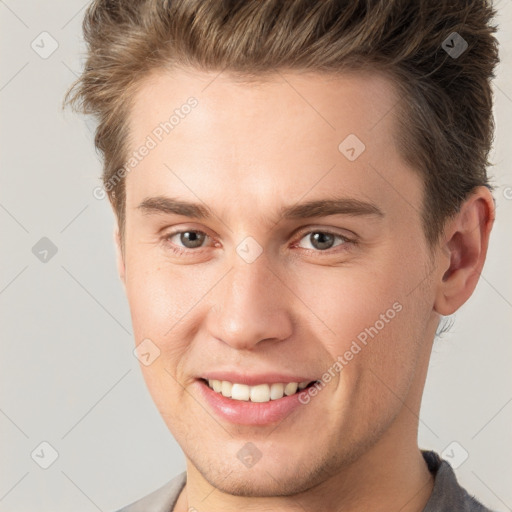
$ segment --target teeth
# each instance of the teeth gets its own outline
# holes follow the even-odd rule
[[[267,384],[260,384],[262,385],[250,386],[250,400],[253,402],[268,402],[270,399],[270,386]]]
[[[293,394],[296,392],[298,387],[298,383],[293,382],[286,384],[286,385],[284,389],[284,394],[288,396]]]
[[[282,383],[273,383],[270,388],[270,399],[275,400],[283,397],[284,395],[284,384]]]
[[[232,390],[233,384],[227,381],[218,381],[220,384],[220,390],[223,396],[226,397],[230,398],[232,395]]]
[[[232,399],[239,400],[248,401],[250,397],[250,387],[247,385],[235,383],[232,386],[232,390],[231,397]]]
[[[289,396],[307,387],[311,381],[283,383],[262,384],[253,386],[225,381],[210,379],[208,382],[209,387],[226,397],[236,400],[257,402],[261,403],[279,399],[285,396]]]

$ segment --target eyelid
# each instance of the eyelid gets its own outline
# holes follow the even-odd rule
[[[311,254],[318,255],[332,255],[344,251],[348,249],[347,245],[349,246],[353,246],[357,244],[357,238],[354,233],[352,237],[342,234],[331,228],[315,227],[308,226],[308,227],[300,230],[295,236],[295,240],[292,244],[293,247],[297,246],[304,237],[313,233],[319,233],[328,234],[342,239],[343,242],[330,248],[323,250],[300,247],[298,247],[301,251],[305,251]]]
[[[334,227],[326,227],[319,225],[320,226],[312,225],[314,226],[309,225],[299,229],[294,236],[295,238],[299,237],[300,238],[307,234],[318,232],[330,234],[341,237],[348,240],[354,240],[357,238],[356,234],[350,231],[346,230],[342,233]]]
[[[338,232],[333,228],[328,228],[320,226],[308,226],[300,229],[294,236],[294,242],[292,242],[292,246],[296,246],[306,235],[317,232],[331,235],[343,239],[344,242],[326,250],[320,250],[298,247],[300,250],[318,254],[330,254],[345,249],[337,249],[347,244],[351,244],[353,245],[357,243],[357,239],[356,235],[350,236]],[[205,230],[188,227],[184,227],[167,232],[163,236],[163,241],[172,245],[172,249],[176,252],[182,253],[187,252],[193,252],[198,253],[209,247],[207,246],[203,246],[196,248],[187,248],[175,244],[169,240],[173,236],[186,232],[190,232],[203,233],[207,238],[214,239]]]
[[[177,229],[164,233],[162,237],[163,241],[175,246],[178,251],[188,251],[199,252],[204,249],[208,248],[208,246],[203,246],[193,249],[180,246],[176,245],[172,242],[170,242],[170,238],[176,235],[187,232],[192,232],[204,234],[209,239],[213,240],[213,237],[204,230],[202,229],[187,227]]]

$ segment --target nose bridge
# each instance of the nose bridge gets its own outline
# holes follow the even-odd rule
[[[249,263],[235,254],[232,267],[213,298],[215,303],[211,312],[210,334],[237,349],[250,349],[262,340],[269,339],[277,340],[285,339],[291,335],[292,327],[291,314],[289,308],[290,302],[283,285],[270,268],[267,260],[262,254],[255,260]]]

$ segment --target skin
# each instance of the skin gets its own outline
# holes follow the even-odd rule
[[[447,223],[438,247],[428,247],[419,217],[424,196],[421,175],[406,165],[392,140],[396,127],[392,109],[398,100],[392,82],[376,73],[353,73],[337,77],[281,72],[261,84],[239,83],[228,74],[181,70],[151,73],[135,96],[130,118],[130,149],[139,147],[156,126],[193,95],[199,105],[126,176],[126,226],[124,254],[116,231],[119,273],[129,301],[136,344],[149,337],[160,349],[160,356],[149,366],[141,365],[143,375],[158,410],[187,457],[187,484],[174,510],[221,511],[249,510],[312,511],[421,511],[430,497],[434,483],[417,445],[418,416],[433,340],[441,316],[455,312],[472,294],[483,266],[494,215],[492,195],[480,186]],[[215,416],[197,392],[196,378],[209,369],[228,369],[258,373],[276,371],[321,377],[361,333],[397,302],[403,307],[316,397],[277,424],[262,426],[234,425]],[[280,208],[304,201],[336,197],[352,198],[375,204],[384,216],[343,214],[296,220],[280,219]],[[207,221],[174,214],[142,212],[138,206],[145,198],[166,195],[208,206],[216,215]],[[367,148],[355,161],[349,161],[337,148],[348,134],[356,134]],[[237,245],[251,235],[264,252],[250,265],[236,253]],[[236,453],[249,441],[263,454],[251,469],[240,462]],[[318,248],[310,234],[318,231],[339,234],[356,243],[335,237],[332,248]],[[172,230],[204,232],[202,248],[191,248],[179,234],[168,238]],[[180,257],[171,250],[172,246],[185,249]]]

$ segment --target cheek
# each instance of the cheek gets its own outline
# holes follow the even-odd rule
[[[135,330],[144,335],[145,328],[162,340],[180,319],[184,317],[201,296],[201,280],[195,278],[195,273],[189,266],[187,272],[176,270],[169,266],[158,264],[153,260],[146,262],[142,258],[129,262],[127,268],[126,291]]]
[[[420,269],[405,269],[389,258],[387,262],[383,261],[380,267],[350,268],[332,268],[318,269],[306,277],[296,280],[296,293],[310,309],[311,327],[317,334],[318,343],[324,347],[332,364],[340,362],[332,371],[343,369],[341,380],[350,381],[346,384],[350,389],[370,369],[393,389],[404,390],[412,375],[423,339],[429,308],[420,290],[410,293],[419,280]],[[379,393],[383,385],[374,377],[366,381],[366,386],[370,385]]]
[[[364,340],[365,330],[377,324],[377,331],[389,330],[388,326],[398,318],[400,306],[404,301],[403,291],[406,287],[400,277],[389,268],[379,271],[369,268],[337,268],[328,267],[316,269],[312,268],[307,272],[297,274],[293,288],[295,293],[309,309],[309,315],[322,331],[322,341],[336,351],[345,349],[351,340],[358,338]]]
[[[130,308],[135,339],[137,344],[146,339],[150,339],[157,345],[161,355],[154,363],[156,369],[160,367],[163,380],[170,379],[170,375],[183,382],[185,371],[184,366],[189,359],[186,354],[197,337],[198,329],[202,327],[211,306],[207,301],[219,279],[218,271],[207,272],[199,265],[180,266],[166,262],[155,263],[154,258],[148,258],[145,262],[140,254],[137,260],[133,261],[127,272],[126,290]]]
[[[182,403],[185,398],[183,386],[179,383],[183,382],[181,366],[191,338],[187,321],[193,318],[193,307],[201,296],[198,284],[201,280],[191,279],[192,272],[177,271],[161,264],[155,264],[154,259],[145,261],[140,253],[136,258],[128,262],[127,267],[126,289],[132,320],[133,331],[136,345],[146,340],[151,340],[151,352],[159,355],[147,366],[141,361],[140,368],[148,390],[156,406],[169,428],[180,429],[179,424],[184,421],[182,417],[172,412],[169,404]]]

